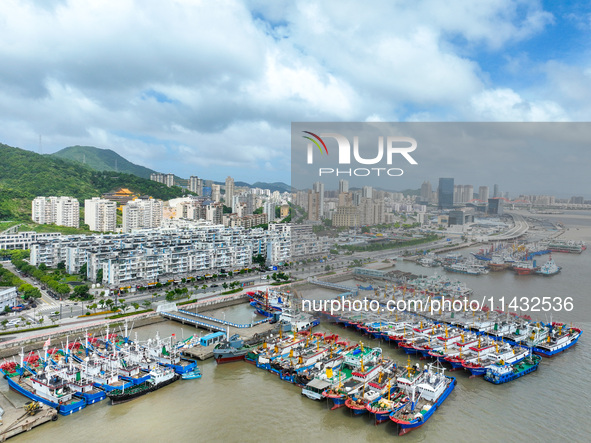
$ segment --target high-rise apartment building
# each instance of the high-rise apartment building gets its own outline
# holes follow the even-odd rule
[[[117,204],[113,201],[102,199],[98,197],[93,197],[95,198],[85,200],[84,215],[84,223],[88,225],[90,230],[104,232],[113,232],[116,230]]]
[[[221,186],[217,184],[212,184],[211,189],[211,199],[215,202],[220,202],[221,198]]]
[[[425,181],[421,186],[421,201],[425,203],[429,203],[431,200],[432,191],[432,187],[429,181]]]
[[[233,203],[233,199],[235,187],[234,180],[232,177],[228,176],[226,179],[225,184],[225,190],[224,201],[226,206],[231,207],[232,207]]]
[[[313,191],[317,192],[319,196],[319,210],[318,214],[319,218],[320,219],[324,218],[324,197],[325,193],[324,184],[321,182],[315,182],[313,185]]]
[[[479,199],[481,202],[488,203],[489,195],[489,190],[488,186],[480,186],[479,189]]]
[[[133,229],[148,228],[156,228],[161,227],[163,215],[163,205],[162,201],[158,199],[149,198],[140,198],[132,201],[123,206],[123,232],[129,232]]]
[[[188,183],[188,190],[195,193],[200,196],[204,195],[203,194],[203,181],[197,176],[190,176]]]
[[[342,179],[340,180],[339,181],[339,194],[342,193],[348,193],[349,191],[349,184],[347,180]]]
[[[32,202],[32,219],[35,223],[44,224],[54,224],[60,226],[74,227],[78,229],[80,217],[78,200],[74,198],[65,196],[59,197],[52,196],[50,197],[36,197]]]
[[[307,208],[308,216],[308,220],[315,221],[319,221],[320,203],[320,197],[319,193],[311,190],[308,190],[308,204]]]
[[[166,174],[156,173],[152,173],[150,177],[150,180],[158,182],[164,184],[169,187],[175,186],[174,185],[174,174],[170,173]]]

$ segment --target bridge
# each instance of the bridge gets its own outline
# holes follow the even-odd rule
[[[345,292],[339,296],[358,295],[358,287],[350,287],[337,283],[328,282],[309,277],[308,282],[319,286],[331,289],[343,291]]]

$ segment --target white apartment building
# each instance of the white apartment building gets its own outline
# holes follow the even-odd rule
[[[226,178],[225,185],[225,189],[224,202],[226,206],[231,207],[232,207],[234,194],[235,190],[235,183],[233,178],[229,176]]]
[[[84,222],[88,225],[91,231],[109,232],[113,232],[116,230],[117,210],[117,206],[116,202],[94,197],[94,198],[85,200]]]
[[[203,180],[201,179],[197,176],[190,176],[188,183],[188,190],[195,193],[200,196],[202,196],[203,192]]]
[[[221,200],[221,186],[217,184],[212,184],[211,189],[211,199],[215,202],[220,202]]]
[[[32,202],[32,221],[39,224],[54,224],[60,226],[74,227],[78,229],[80,220],[79,207],[79,203],[77,199],[65,196],[57,197],[53,196],[47,197],[38,196]]]
[[[31,247],[30,263],[37,266],[41,263],[54,267],[60,262],[64,262],[68,273],[78,273],[83,264],[87,263],[87,277],[94,282],[99,270],[103,271],[103,283],[113,286],[124,285],[139,281],[152,282],[161,277],[167,276],[176,278],[180,275],[203,273],[222,268],[239,269],[252,265],[252,254],[263,254],[269,263],[276,264],[288,261],[290,254],[290,243],[289,231],[280,228],[267,230],[260,229],[226,228],[222,226],[182,220],[179,225],[186,225],[186,229],[178,228],[164,228],[140,231],[129,234],[117,234],[77,236],[63,236],[58,239],[39,242]]]
[[[164,184],[168,187],[170,187],[174,186],[174,174],[170,173],[166,174],[158,173],[152,173],[150,177],[150,180],[158,182]]]
[[[139,198],[132,201],[123,206],[123,214],[122,219],[124,232],[130,232],[134,229],[157,228],[161,226],[163,215],[163,200],[155,199],[151,198]]]
[[[19,232],[15,234],[0,234],[0,250],[26,249],[30,249],[33,244],[42,241],[61,237],[62,233],[39,233],[32,231],[27,231],[25,232]]]
[[[10,287],[8,288],[0,288],[0,310],[3,312],[6,306],[11,307],[18,305],[18,295],[16,287]]]

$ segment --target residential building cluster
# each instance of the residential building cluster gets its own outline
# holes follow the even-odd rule
[[[166,186],[171,187],[175,185],[175,181],[174,174],[170,173],[166,174],[158,173],[152,173],[150,177],[150,180],[155,181],[159,183],[165,184]]]
[[[102,270],[102,284],[117,286],[139,281],[154,282],[162,276],[178,276],[225,269],[241,269],[251,265],[253,255],[262,254],[270,264],[278,264],[289,261],[291,256],[291,246],[290,231],[288,225],[273,225],[269,230],[234,227],[226,227],[205,222],[189,223],[185,221],[185,228],[178,227],[153,229],[122,234],[60,236],[56,238],[41,240],[31,246],[30,263],[37,266],[42,263],[50,267],[56,267],[59,262],[64,262],[68,273],[78,273],[83,265],[87,263],[87,277],[93,282],[97,280],[98,271]]]

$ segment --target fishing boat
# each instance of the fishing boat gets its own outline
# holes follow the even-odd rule
[[[444,270],[451,272],[470,275],[479,275],[488,274],[488,270],[485,266],[474,264],[456,263],[444,266]]]
[[[198,379],[202,377],[202,375],[199,368],[198,367],[193,370],[193,371],[182,374],[181,377],[183,380],[187,380]]]
[[[535,260],[533,261],[525,261],[517,262],[513,264],[513,270],[519,275],[528,275],[533,274],[540,268],[536,266],[536,262]]]
[[[406,392],[397,389],[393,395],[390,392],[386,395],[381,397],[367,405],[366,408],[370,414],[374,416],[375,423],[378,424],[388,421],[391,414],[397,411],[406,405],[410,400]]]
[[[514,364],[524,359],[528,354],[528,350],[521,347],[514,348],[509,344],[505,343],[501,348],[495,342],[496,352],[487,355],[482,358],[477,358],[465,361],[463,364],[464,369],[471,371],[471,377],[474,377],[484,375],[489,367],[500,361],[503,361],[508,364]]]
[[[153,359],[159,364],[163,366],[172,368],[176,373],[181,374],[193,371],[197,366],[196,360],[191,359],[181,356],[181,349],[177,346],[175,334],[172,334],[171,337],[163,340],[160,339],[159,334],[156,334],[155,339],[148,339],[143,346],[146,350],[149,357]]]
[[[489,367],[484,377],[484,379],[494,384],[500,384],[512,381],[537,370],[542,358],[540,356],[532,354],[524,359],[524,360],[516,364],[509,364],[501,361],[496,364]]]
[[[173,368],[166,368],[158,367],[150,371],[150,379],[146,382],[131,387],[127,389],[116,389],[108,392],[107,395],[110,398],[113,405],[129,401],[154,391],[172,383],[180,379],[182,375],[176,374]]]
[[[401,408],[390,415],[390,420],[397,424],[398,428],[398,435],[403,435],[424,425],[433,414],[442,404],[453,390],[456,384],[456,378],[445,375],[443,368],[434,368],[432,364],[422,374],[420,384],[412,386],[410,396],[411,401],[407,403]]]
[[[381,367],[378,378],[363,385],[361,392],[351,395],[345,401],[345,406],[355,415],[361,415],[368,412],[368,406],[385,395],[389,395],[397,388],[391,385],[391,380],[397,378],[401,373],[393,361],[385,360],[380,363]]]
[[[381,348],[365,348],[361,342],[360,347],[350,352],[346,355],[342,366],[338,375],[339,383],[321,393],[323,397],[331,400],[333,404],[332,410],[344,406],[347,398],[361,390],[364,384],[379,376],[380,367],[378,362],[381,360],[382,352]]]
[[[546,357],[551,357],[567,349],[576,344],[582,333],[581,329],[572,327],[570,328],[564,328],[565,325],[553,323],[551,330],[545,342],[539,344],[533,348],[533,352],[538,355]]]
[[[245,356],[252,350],[252,346],[246,346],[238,334],[230,336],[229,340],[224,340],[216,345],[213,351],[213,356],[217,364],[221,364],[236,361],[244,360]]]
[[[69,387],[66,379],[61,376],[57,371],[52,371],[49,367],[41,368],[37,371],[24,365],[24,356],[21,352],[21,364],[9,367],[4,365],[0,368],[4,374],[10,388],[34,401],[38,401],[56,409],[62,415],[70,415],[83,409],[86,405],[86,399],[75,397],[75,391]]]

